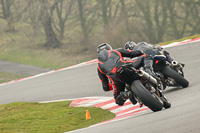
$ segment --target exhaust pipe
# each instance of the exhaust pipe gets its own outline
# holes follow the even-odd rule
[[[176,61],[174,60],[170,63],[175,67],[180,67],[178,68],[183,69],[183,65],[180,64]]]
[[[148,80],[151,84],[156,85],[158,84],[157,80],[146,72],[142,70],[141,69],[138,73],[139,76],[144,78]]]
[[[174,60],[170,63],[174,66],[177,66],[178,64],[178,62]]]

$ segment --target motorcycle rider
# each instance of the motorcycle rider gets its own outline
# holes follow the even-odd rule
[[[168,62],[172,63],[172,61],[175,61],[169,54],[167,51],[163,51],[163,54],[162,52],[163,48],[160,45],[156,44],[152,45],[154,44],[150,44],[145,42],[141,42],[137,44],[136,43],[132,41],[127,41],[129,42],[126,42],[124,46],[126,48],[124,49],[131,50],[141,50],[149,57],[146,61],[144,68],[146,71],[147,72],[153,76],[152,71],[153,73],[153,56],[157,55],[161,55],[161,54],[165,55],[168,61]]]
[[[162,54],[166,56],[168,61],[171,63],[173,61],[175,60],[169,55],[170,54],[166,51],[163,51],[163,54],[162,51],[163,49],[160,45],[156,44],[152,45],[154,44],[150,44],[145,42],[141,42],[137,44],[136,43],[132,41],[127,41],[129,42],[126,42],[124,46],[126,48],[124,49],[133,50],[142,50],[145,54],[154,56],[155,55],[160,55]]]
[[[117,68],[125,64],[130,63],[128,64],[133,63],[138,61],[136,60],[124,60],[123,57],[130,57],[130,58],[142,55],[144,55],[144,53],[140,50],[134,50],[136,51],[131,50],[127,50],[123,48],[119,48],[114,50],[112,48],[109,44],[105,43],[103,43],[99,45],[97,49],[98,57],[98,75],[102,83],[102,86],[104,91],[108,91],[113,90],[114,100],[115,98],[115,103],[119,105],[120,106],[122,106],[127,99],[131,99],[129,100],[134,104],[138,103],[137,102],[134,97],[133,93],[130,91],[125,91],[125,83],[123,83],[116,78],[116,72]]]

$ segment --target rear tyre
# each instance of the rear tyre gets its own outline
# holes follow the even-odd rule
[[[156,96],[158,95],[151,94],[142,84],[139,80],[136,80],[132,83],[131,88],[132,90],[137,97],[142,101],[144,105],[148,106],[151,110],[155,112],[158,111],[162,110],[163,106],[163,104],[162,100],[158,97]]]
[[[163,69],[163,73],[168,76],[172,78],[176,81],[178,85],[182,86],[183,88],[188,87],[189,83],[184,77],[179,74],[174,70],[168,66],[165,66]]]

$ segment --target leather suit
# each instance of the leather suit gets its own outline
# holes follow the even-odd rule
[[[138,61],[137,59],[133,60],[126,60],[122,57],[128,57],[132,58],[138,56],[143,55],[143,53],[142,51],[138,51],[128,50],[121,48],[114,50],[103,50],[99,52],[98,57],[98,75],[102,83],[102,88],[103,86],[104,91],[108,91],[113,90],[113,94],[116,101],[116,104],[121,105],[123,105],[123,102],[119,100],[116,99],[116,98],[120,93],[120,92],[125,90],[125,84],[120,81],[116,78],[116,71],[118,67],[127,63],[143,63],[143,61]]]

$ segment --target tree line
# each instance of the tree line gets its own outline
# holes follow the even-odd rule
[[[36,35],[43,31],[46,41],[43,45],[44,47],[53,48],[58,48],[64,45],[68,45],[81,44],[84,51],[96,46],[102,42],[108,42],[117,47],[129,40],[132,40],[137,42],[142,41],[146,41],[152,43],[156,43],[176,39],[200,33],[200,0],[0,0],[0,18],[7,23],[6,27],[4,28],[4,32],[13,32],[16,30],[15,23],[25,23],[30,25],[32,34]]]

